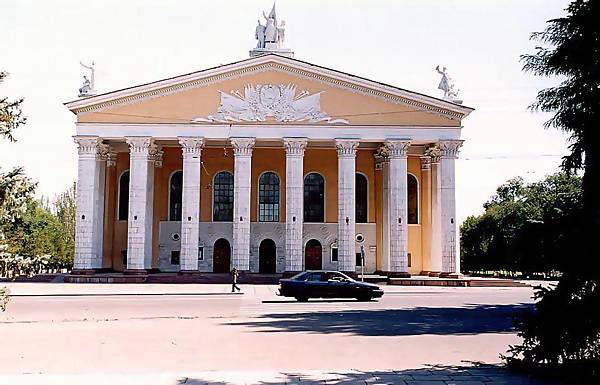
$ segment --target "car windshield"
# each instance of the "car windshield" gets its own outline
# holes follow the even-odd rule
[[[295,280],[302,281],[306,280],[307,276],[310,273],[306,272],[301,272],[291,277],[290,279]]]

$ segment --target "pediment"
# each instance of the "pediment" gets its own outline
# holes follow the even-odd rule
[[[67,107],[78,116],[78,122],[127,123],[185,123],[208,124],[216,123],[263,124],[396,125],[459,126],[462,118],[472,112],[471,108],[314,65],[297,60],[274,55],[266,55],[231,64],[66,103]]]

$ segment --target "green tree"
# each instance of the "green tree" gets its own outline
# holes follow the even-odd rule
[[[73,183],[73,185],[58,196],[54,201],[54,210],[62,227],[61,235],[65,246],[65,261],[69,262],[68,264],[72,265],[74,256],[75,233],[76,213],[76,183]]]
[[[575,0],[567,8],[565,17],[549,20],[545,30],[531,36],[544,46],[537,47],[535,53],[522,56],[525,71],[544,77],[556,76],[561,79],[559,86],[541,90],[531,108],[553,114],[546,126],[563,130],[570,135],[570,154],[563,158],[563,169],[569,172],[583,170],[582,193],[582,211],[580,232],[571,239],[571,249],[565,257],[574,262],[563,268],[564,273],[555,288],[539,290],[537,294],[536,312],[526,312],[519,324],[519,334],[523,339],[523,343],[511,348],[509,362],[515,364],[524,364],[528,367],[550,364],[566,367],[577,366],[576,373],[600,377],[600,311],[600,265],[596,243],[600,228],[600,144],[600,27],[600,0]],[[567,221],[554,230],[557,241],[564,237]],[[560,218],[563,214],[558,208],[554,214]]]
[[[16,128],[25,123],[26,119],[22,114],[21,105],[24,99],[10,100],[8,98],[2,97],[0,100],[0,137],[4,137],[10,141],[14,141],[13,132]],[[8,75],[6,72],[0,71],[0,85]]]

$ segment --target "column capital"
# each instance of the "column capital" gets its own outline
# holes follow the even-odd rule
[[[338,156],[339,157],[355,157],[356,153],[356,150],[359,145],[359,140],[355,139],[335,139],[335,144]]]
[[[153,141],[152,137],[140,136],[133,136],[129,137],[125,137],[126,142],[129,146],[131,154],[132,153],[149,154],[152,144],[153,146]]]
[[[255,138],[243,137],[245,138],[230,138],[230,141],[234,149],[234,156],[251,156],[253,148],[255,144]]]
[[[406,157],[412,140],[406,139],[387,139],[385,142],[385,146],[387,147],[388,153],[389,158],[399,158]]]
[[[303,156],[306,147],[308,142],[308,138],[283,138],[283,140],[287,156],[294,155],[299,156]]]
[[[79,155],[96,155],[98,152],[98,148],[101,141],[98,136],[73,136],[74,141],[78,147],[78,151]]]
[[[439,163],[441,155],[441,153],[440,148],[436,145],[432,145],[428,147],[427,147],[425,151],[425,155],[428,156],[431,160],[431,164],[435,164]]]
[[[115,167],[117,162],[117,153],[114,151],[110,149],[109,149],[106,155],[107,167]]]
[[[204,137],[178,137],[179,142],[182,147],[182,152],[183,156],[190,155],[200,155],[201,151],[204,146]]]
[[[430,170],[431,168],[432,158],[428,155],[421,155],[420,158],[421,170]]]
[[[154,143],[152,143],[149,149],[149,158],[154,162],[154,166],[157,167],[162,167],[163,165],[163,160],[164,152],[161,147],[157,145]]]
[[[463,144],[465,140],[440,140],[437,145],[440,150],[440,154],[442,158],[458,158],[459,149]]]

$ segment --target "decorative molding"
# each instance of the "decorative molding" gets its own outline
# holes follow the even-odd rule
[[[356,154],[356,150],[359,145],[359,141],[355,139],[335,139],[335,144],[338,156],[339,157],[355,157]]]
[[[420,160],[421,170],[430,170],[432,161],[431,157],[427,155],[422,155],[424,156],[420,156]]]
[[[357,78],[357,82],[366,83],[369,87],[339,78],[335,78],[336,71],[323,69],[317,69],[320,73],[315,72],[314,67],[310,70],[299,67],[308,65],[301,62],[294,62],[287,64],[276,62],[291,59],[259,57],[251,60],[261,61],[266,59],[270,61],[219,73],[220,68],[200,72],[206,72],[210,74],[193,74],[157,82],[165,84],[161,87],[152,83],[148,85],[120,91],[114,91],[115,99],[101,101],[90,105],[76,101],[65,104],[75,113],[82,114],[98,111],[120,105],[132,104],[147,99],[165,96],[187,89],[201,88],[222,81],[271,70],[299,76],[303,78],[314,80],[334,87],[348,90],[365,95],[408,106],[424,111],[444,116],[451,119],[460,120],[471,112],[471,108],[460,106],[451,106],[457,110],[436,105],[449,102],[439,101],[435,98],[416,94],[412,96],[410,91],[398,89],[398,93],[406,93],[406,96],[395,95],[393,87],[382,85],[366,79]],[[160,88],[146,90],[132,95],[127,93],[135,92],[136,88],[149,88],[153,86]],[[100,95],[90,99],[108,99],[110,94]],[[351,75],[339,73],[340,77],[352,79]],[[227,66],[234,67],[244,65],[239,63],[235,63]],[[193,75],[204,77],[189,80]],[[182,82],[175,84],[168,84],[176,81]],[[328,76],[323,73],[334,73]],[[88,99],[87,104],[94,101]],[[433,104],[429,104],[429,97]],[[120,97],[119,93],[126,94]],[[427,99],[425,102],[418,99]]]
[[[385,145],[388,150],[389,158],[395,158],[406,157],[411,143],[411,140],[402,139],[398,140],[389,139],[385,141]]]
[[[192,122],[217,122],[221,123],[236,122],[265,122],[268,118],[272,118],[279,122],[298,122],[307,121],[313,123],[321,122],[350,124],[346,119],[333,119],[321,110],[320,101],[321,92],[310,94],[306,89],[297,93],[296,85],[290,83],[286,86],[269,84],[263,85],[259,84],[255,86],[249,84],[245,86],[243,94],[238,90],[233,90],[228,94],[220,90],[220,103],[216,114],[192,119]]]
[[[303,156],[306,147],[308,142],[308,138],[283,138],[283,142],[285,147],[286,152],[286,156]]]
[[[255,142],[255,138],[230,138],[230,141],[234,149],[234,156],[251,156],[252,152]]]
[[[458,158],[459,149],[463,144],[465,140],[440,140],[437,145],[439,148],[441,157],[446,158]]]
[[[182,147],[182,153],[184,157],[189,156],[196,156],[201,154],[201,151],[204,146],[204,137],[178,137],[179,142]]]

